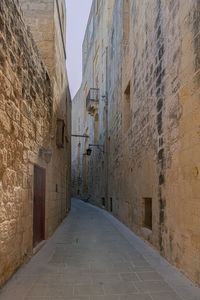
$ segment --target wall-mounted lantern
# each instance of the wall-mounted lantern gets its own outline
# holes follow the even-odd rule
[[[44,153],[44,158],[46,163],[49,163],[51,160],[52,155],[52,151],[49,149],[47,149]]]
[[[42,147],[39,149],[39,157],[45,160],[46,163],[50,163],[52,156],[52,151],[50,149],[46,149]]]
[[[88,148],[86,151],[87,156],[91,156],[92,150],[91,148]]]
[[[96,147],[102,152],[104,153],[104,145],[94,144],[96,145],[92,144],[89,144],[89,147]],[[91,148],[89,148],[89,149],[90,149]],[[91,149],[91,151],[92,151],[92,150]]]

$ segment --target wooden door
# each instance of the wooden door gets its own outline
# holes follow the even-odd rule
[[[45,239],[45,192],[46,174],[45,169],[35,165],[34,168],[34,198],[33,219],[33,248],[37,246],[41,241]]]

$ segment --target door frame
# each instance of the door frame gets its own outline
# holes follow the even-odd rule
[[[33,189],[33,228],[33,237],[32,239],[33,249],[37,247],[44,239],[45,241],[45,217],[46,199],[46,169],[36,164],[34,164]],[[40,170],[42,173],[43,186],[42,195],[43,200],[42,207],[42,220],[43,220],[42,224],[42,228],[41,229],[42,231],[41,236],[42,234],[42,239],[38,244],[34,245],[35,241],[34,240],[35,235],[34,234],[34,224],[35,206],[35,200],[34,202],[35,194],[35,178],[36,170]]]

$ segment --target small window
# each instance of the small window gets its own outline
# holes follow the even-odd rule
[[[56,145],[60,148],[64,148],[64,129],[65,127],[64,120],[60,119],[57,119],[57,128],[56,141]]]
[[[124,92],[123,107],[123,125],[124,133],[125,133],[129,130],[131,123],[132,113],[131,109],[130,92],[130,80]]]
[[[106,198],[102,197],[102,207],[105,207],[105,199]]]
[[[129,97],[130,97],[130,80],[129,82],[124,93]]]
[[[151,230],[152,230],[152,198],[144,198],[143,201],[143,227],[145,227]]]

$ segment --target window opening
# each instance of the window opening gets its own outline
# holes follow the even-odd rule
[[[130,126],[131,118],[131,111],[130,94],[130,82],[129,82],[126,88],[124,93],[123,106],[123,119],[124,129],[124,133],[126,133]]]
[[[152,230],[152,198],[144,198],[143,201],[143,226],[151,230]]]
[[[57,119],[57,128],[56,141],[57,147],[62,148],[64,148],[64,131],[65,125],[64,120],[60,119]]]

